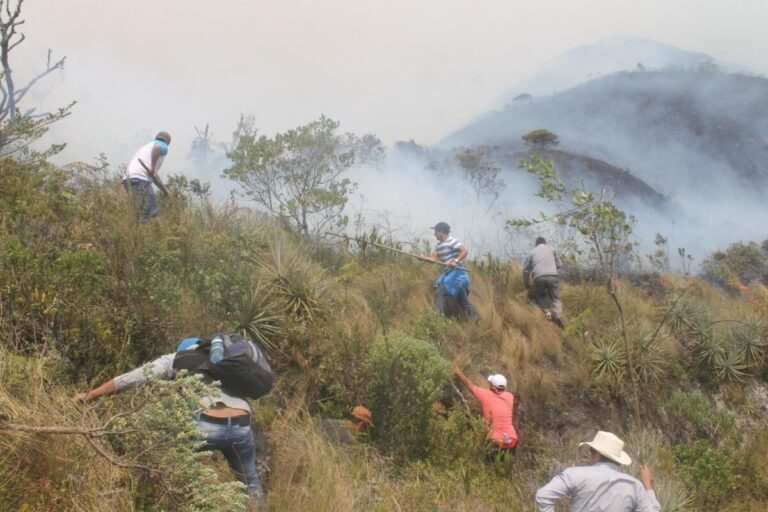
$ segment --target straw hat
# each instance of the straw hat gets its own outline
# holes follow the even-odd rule
[[[624,443],[620,438],[610,432],[598,431],[592,441],[579,443],[580,447],[585,445],[590,447],[602,455],[611,460],[623,465],[629,465],[632,461],[631,457],[623,451]]]

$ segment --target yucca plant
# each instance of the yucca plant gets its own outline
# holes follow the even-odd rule
[[[715,359],[714,366],[716,372],[717,380],[721,382],[742,382],[749,376],[746,372],[748,366],[745,362],[743,353],[733,348],[724,351]]]
[[[658,383],[664,371],[667,358],[662,349],[660,348],[663,341],[669,337],[669,333],[663,326],[656,328],[645,321],[641,321],[633,330],[637,333],[633,336],[634,364],[634,370],[639,380],[644,383]]]
[[[266,269],[272,288],[283,304],[284,310],[287,314],[294,317],[312,321],[321,308],[320,298],[328,288],[328,280],[324,278],[322,272],[313,268],[309,262],[304,259],[300,249],[288,250],[283,240],[279,239],[271,246],[272,265]]]
[[[722,342],[711,329],[709,332],[702,334],[696,338],[696,343],[694,347],[694,352],[697,362],[702,366],[706,368],[710,368],[714,367],[717,361],[722,358],[725,352]]]
[[[766,324],[761,318],[754,318],[740,324],[741,325],[734,330],[733,337],[746,365],[751,367],[760,365],[765,361],[766,339]]]
[[[700,305],[689,300],[680,300],[672,306],[668,316],[668,324],[677,337],[686,336],[694,336],[701,331],[702,326],[709,325],[708,315],[705,309]]]
[[[621,382],[623,377],[626,364],[626,353],[622,343],[618,338],[599,338],[591,341],[588,347],[588,352],[592,367],[592,374],[594,378],[615,383]]]
[[[680,480],[671,477],[655,478],[654,485],[655,493],[663,511],[668,512],[683,512],[692,510],[694,499],[688,489]]]
[[[268,352],[273,354],[279,350],[279,341],[285,334],[282,318],[278,313],[279,308],[274,295],[270,288],[260,281],[256,281],[242,298],[242,302],[233,306],[232,311],[237,323],[236,329],[244,335],[256,342]]]

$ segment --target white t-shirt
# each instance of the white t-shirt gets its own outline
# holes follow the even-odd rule
[[[166,143],[160,140],[155,140],[140,147],[128,165],[125,174],[126,179],[140,179],[146,181],[152,181],[139,160],[143,161],[146,166],[151,168],[152,156],[152,151],[155,145],[160,146],[160,155],[157,160],[155,166],[155,172],[158,172],[168,151],[168,147]]]

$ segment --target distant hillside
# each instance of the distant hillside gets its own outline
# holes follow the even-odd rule
[[[564,92],[537,100],[513,104],[500,111],[491,113],[453,134],[442,143],[446,146],[518,145],[522,135],[533,129],[545,128],[559,135],[562,147],[570,152],[587,154],[631,171],[636,176],[661,193],[672,196],[693,193],[699,197],[717,197],[733,191],[762,194],[768,187],[768,79],[717,72],[667,70],[655,72],[626,72],[599,78]]]
[[[667,203],[665,196],[627,170],[619,168],[601,160],[565,151],[553,150],[537,150],[536,152],[546,160],[554,161],[559,175],[568,186],[573,187],[583,184],[592,189],[608,189],[615,193],[619,203],[639,201],[645,205],[657,208],[663,207]],[[488,156],[498,163],[506,168],[512,168],[517,166],[521,160],[530,158],[535,152],[529,149],[516,150],[512,149],[504,149],[498,147],[488,151]]]
[[[713,63],[730,71],[743,71],[739,67],[718,61],[708,54],[683,50],[674,46],[639,37],[619,35],[602,39],[593,44],[580,46],[567,51],[546,62],[533,76],[507,90],[500,99],[501,105],[511,102],[518,94],[529,94],[537,97],[568,89],[600,76],[621,71],[635,70],[639,67],[650,69],[677,68],[682,69],[695,69],[703,63]]]

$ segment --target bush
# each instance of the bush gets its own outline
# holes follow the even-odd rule
[[[730,411],[714,408],[704,394],[699,389],[688,393],[676,390],[665,406],[665,410],[669,417],[670,435],[674,442],[689,442],[704,438],[713,442],[725,439],[734,433],[735,417]]]
[[[384,451],[398,457],[416,458],[425,456],[428,447],[429,417],[430,407],[441,395],[450,371],[450,365],[429,342],[399,334],[381,338],[369,346],[362,369],[365,403],[373,412],[375,425],[374,438]]]
[[[768,282],[768,261],[765,250],[755,242],[738,242],[732,244],[724,251],[717,251],[713,253],[702,262],[702,275],[704,279],[730,292],[736,293],[743,290],[744,286],[758,280],[764,283]]]
[[[698,441],[689,445],[678,445],[674,449],[681,475],[688,486],[693,492],[698,506],[697,510],[721,510],[720,505],[728,502],[728,497],[737,489],[741,479],[737,473],[735,464],[725,455],[715,449],[707,441]]]

